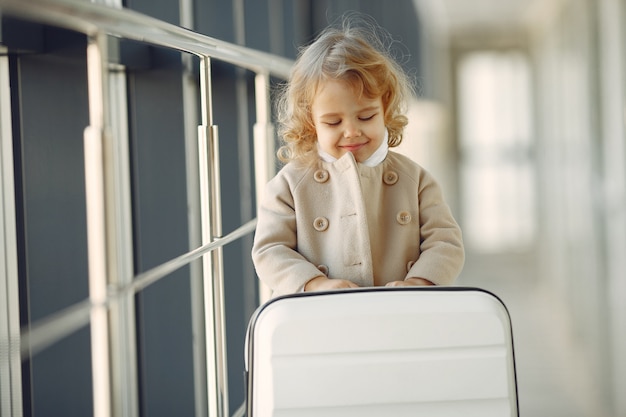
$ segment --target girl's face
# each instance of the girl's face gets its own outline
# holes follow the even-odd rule
[[[312,117],[316,131],[319,147],[325,152],[338,159],[348,152],[352,152],[357,162],[365,162],[381,145],[385,135],[384,112],[382,101],[380,97],[373,99],[358,96],[350,85],[343,81],[329,80],[321,84],[312,104]]]

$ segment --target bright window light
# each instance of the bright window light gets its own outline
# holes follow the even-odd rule
[[[461,59],[458,71],[459,123],[459,135],[461,154],[461,168],[462,214],[465,239],[468,248],[480,252],[507,252],[523,250],[532,244],[535,233],[535,190],[532,154],[532,124],[529,69],[526,57],[520,52],[472,52]]]

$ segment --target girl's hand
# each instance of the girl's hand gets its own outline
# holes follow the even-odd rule
[[[393,287],[406,286],[434,286],[435,284],[428,280],[421,278],[416,277],[412,277],[406,279],[402,281],[393,281],[386,284],[385,286]]]
[[[319,276],[312,279],[305,284],[304,290],[305,292],[318,291],[339,289],[352,288],[358,288],[358,286],[352,282],[347,280],[337,279],[330,279],[325,276]]]

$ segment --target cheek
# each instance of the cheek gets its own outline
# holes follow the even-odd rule
[[[340,153],[336,147],[338,141],[335,137],[331,132],[318,132],[317,139],[317,143],[320,149],[325,152],[335,157],[339,157]]]
[[[322,131],[318,131],[317,136],[317,141],[321,147],[330,147],[334,141],[332,140],[332,136],[327,132]]]
[[[382,141],[385,135],[385,133],[386,129],[384,125],[376,125],[378,126],[373,126],[367,131],[366,131],[368,135],[370,138],[375,138],[377,142],[378,141]]]
[[[321,125],[317,126],[315,131],[319,141],[320,139],[324,140],[331,140],[335,135],[335,134],[332,129],[331,130],[328,126]]]

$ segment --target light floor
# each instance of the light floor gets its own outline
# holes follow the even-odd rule
[[[545,285],[528,278],[531,274],[506,273],[506,268],[496,268],[499,272],[494,272],[490,264],[490,273],[485,274],[480,265],[469,262],[459,280],[458,285],[483,288],[497,295],[507,305],[512,321],[517,374],[520,417],[610,417],[603,408],[601,394],[590,377],[592,371],[583,357],[580,343],[573,334],[568,319],[558,301]]]

